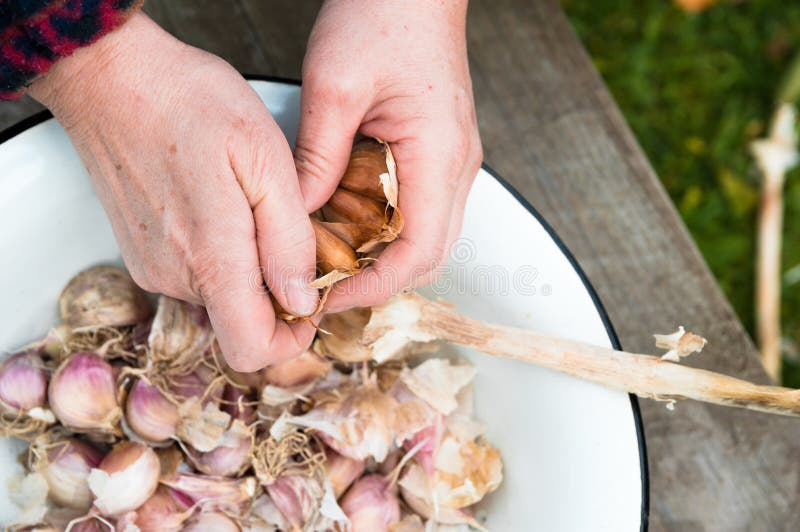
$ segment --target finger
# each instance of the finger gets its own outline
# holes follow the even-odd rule
[[[349,97],[339,97],[335,90],[319,88],[312,82],[303,85],[301,93],[301,113],[294,157],[301,190],[307,212],[312,212],[318,209],[330,198],[344,173],[348,163],[353,141],[367,105],[355,105],[357,102]]]
[[[259,126],[239,139],[232,152],[231,161],[234,171],[252,209],[255,225],[257,246],[263,279],[278,302],[284,309],[298,316],[306,316],[313,313],[318,303],[318,291],[310,287],[315,271],[315,240],[309,217],[304,207],[289,145],[272,119],[265,113]]]
[[[453,205],[452,199],[456,192],[458,179],[452,175],[453,169],[461,167],[450,157],[442,157],[441,143],[432,142],[429,138],[421,137],[391,144],[397,162],[399,187],[399,207],[406,221],[399,238],[388,246],[373,264],[363,272],[336,285],[325,307],[335,312],[353,306],[369,306],[378,304],[397,292],[415,287],[433,278],[443,265]]]

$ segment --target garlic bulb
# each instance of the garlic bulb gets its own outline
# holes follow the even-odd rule
[[[242,529],[233,520],[224,514],[212,512],[213,513],[200,513],[192,518],[183,529],[184,532],[238,532]]]
[[[326,452],[326,462],[325,467],[326,477],[332,488],[337,499],[348,489],[353,482],[363,474],[366,466],[365,460],[358,460],[347,457],[327,447]]]
[[[50,442],[48,438],[43,438],[32,443],[32,455],[40,457],[34,467],[46,480],[49,488],[48,493],[49,498],[57,505],[82,511],[88,511],[92,504],[93,497],[88,484],[88,477],[92,468],[98,467],[104,455],[97,449],[89,444],[75,438],[66,438],[60,441]]]
[[[177,532],[184,530],[183,525],[186,520],[190,518],[193,511],[191,499],[168,487],[160,485],[152,496],[136,510],[126,513],[118,520],[117,528],[121,530],[136,530],[140,532]]]
[[[47,376],[42,359],[39,355],[33,352],[20,352],[5,359],[0,366],[0,411],[11,414],[25,413],[31,409],[46,406]]]
[[[341,501],[341,508],[349,519],[352,526],[352,532],[389,532],[393,524],[400,522],[400,509],[396,489],[387,478],[381,475],[373,474],[359,479],[347,492]]]
[[[126,400],[125,409],[125,420],[128,426],[137,436],[146,441],[156,443],[167,441],[175,435],[179,418],[178,413],[178,408],[162,394],[158,388],[138,378],[131,388]]]
[[[82,271],[71,279],[63,290],[59,298],[59,305],[63,322],[71,327],[122,326],[132,325],[143,322],[151,315],[151,308],[146,295],[134,282],[126,272],[118,268],[105,266],[98,266]]]
[[[88,352],[80,352],[71,355],[63,362],[51,379],[48,392],[51,409],[60,422],[65,426],[77,432],[99,432],[116,433],[121,411],[117,403],[114,372],[110,364],[95,354]]]
[[[126,441],[114,447],[97,468],[91,470],[88,479],[88,484],[95,497],[94,505],[104,516],[116,516],[135,509],[142,505],[155,491],[159,481],[160,463],[157,454],[150,448],[142,444]]]

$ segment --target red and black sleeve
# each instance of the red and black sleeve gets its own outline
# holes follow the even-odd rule
[[[22,95],[28,85],[38,77],[46,73],[57,60],[74,52],[77,48],[89,45],[120,25],[141,5],[142,0],[0,0],[0,100],[14,99]]]

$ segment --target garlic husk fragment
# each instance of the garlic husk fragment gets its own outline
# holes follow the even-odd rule
[[[307,350],[295,358],[269,366],[263,372],[263,377],[264,383],[282,388],[290,388],[312,382],[328,374],[332,367],[331,363],[321,357],[312,350]]]
[[[115,516],[134,510],[143,504],[155,491],[159,481],[160,463],[157,455],[151,448],[139,443],[127,441],[114,447],[110,453],[103,459],[98,468],[92,469],[88,478],[88,484],[95,497],[94,506],[105,516]]]
[[[154,362],[165,364],[168,368],[184,372],[196,368],[212,345],[214,336],[206,310],[201,306],[188,303],[162,295],[159,297],[157,310],[148,339],[148,344],[151,350],[150,357]]]
[[[247,526],[243,527],[245,532],[277,532],[283,530],[289,530],[291,526],[272,500],[265,494],[260,494],[253,502],[252,507],[247,518]]]
[[[182,530],[185,532],[238,532],[241,530],[237,523],[223,513],[210,512],[208,513],[201,513],[196,515],[190,519]]]
[[[121,409],[117,403],[114,371],[111,365],[96,354],[88,352],[81,352],[70,355],[61,365],[51,379],[48,390],[50,406],[57,419],[66,427],[74,431],[98,434],[119,434],[118,422],[121,415]]]
[[[196,450],[200,452],[210,452],[222,445],[225,440],[227,432],[231,423],[231,417],[228,413],[221,411],[218,405],[213,402],[207,402],[204,407],[200,398],[192,397],[180,404],[178,408],[179,420],[176,433],[180,440],[191,445]]]
[[[70,280],[63,290],[59,298],[59,305],[62,319],[65,324],[73,328],[82,327],[116,327],[134,325],[146,321],[150,316],[152,311],[145,292],[136,285],[128,273],[118,268],[106,266],[97,266],[82,271]]]
[[[136,530],[140,532],[177,532],[184,530],[183,525],[185,521],[191,517],[193,510],[191,500],[170,488],[160,485],[152,496],[136,510],[126,513],[118,520],[117,528],[123,530]]]
[[[256,491],[257,483],[255,478],[251,476],[236,479],[217,477],[178,472],[180,473],[160,479],[161,483],[187,496],[199,510],[211,512],[221,512],[231,516],[238,517],[246,515]]]
[[[372,474],[359,479],[347,492],[341,501],[341,508],[350,520],[353,532],[389,532],[392,526],[400,521],[400,510],[396,487],[391,484],[390,480],[381,475]]]
[[[141,439],[150,443],[163,443],[174,437],[176,433],[179,419],[178,407],[163,395],[159,388],[138,377],[132,386],[125,401],[125,421],[128,427]]]
[[[33,472],[26,475],[17,475],[11,478],[8,483],[8,490],[10,502],[19,510],[9,526],[35,525],[42,522],[48,510],[47,500],[48,492],[48,484],[42,473]]]
[[[235,419],[227,430],[219,446],[208,452],[199,452],[191,447],[187,447],[187,457],[196,469],[208,475],[215,476],[239,476],[250,466],[251,452],[254,437],[252,429],[246,425],[241,420]]]
[[[362,475],[366,467],[366,461],[353,459],[343,455],[327,447],[325,452],[326,456],[325,471],[325,475],[333,490],[334,494],[337,499],[349,488],[352,483]]]
[[[391,532],[427,532],[425,525],[419,515],[413,514],[407,514],[397,523],[390,528]],[[464,532],[469,532],[468,530]]]
[[[442,414],[447,415],[453,412],[457,408],[458,404],[456,397],[458,392],[474,379],[476,372],[474,367],[466,364],[456,365],[451,364],[449,360],[441,358],[431,358],[412,369],[404,367],[400,375],[400,379],[413,393]]]
[[[30,450],[31,462],[31,467],[42,475],[48,485],[48,493],[50,500],[59,506],[85,512],[91,507],[93,499],[88,483],[88,477],[92,469],[98,467],[103,458],[103,453],[91,445],[75,438],[69,437],[61,439],[44,434],[32,443]]]
[[[679,326],[678,330],[673,333],[664,335],[658,334],[654,335],[656,347],[669,350],[663,355],[660,359],[675,362],[679,362],[681,358],[688,356],[694,353],[702,351],[707,342],[706,339],[690,332],[686,332],[683,326]]]
[[[289,523],[293,529],[303,529],[315,515],[318,510],[320,502],[324,493],[323,487],[316,478],[295,474],[282,476],[265,487],[270,498]]]

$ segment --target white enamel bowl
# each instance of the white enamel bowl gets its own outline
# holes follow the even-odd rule
[[[475,394],[478,417],[489,425],[488,438],[502,450],[506,476],[500,490],[488,497],[480,513],[491,531],[636,531],[646,527],[647,493],[644,443],[636,403],[627,395],[542,369],[456,349],[478,367]],[[80,269],[99,262],[120,262],[119,251],[107,220],[88,181],[88,177],[62,128],[53,120],[43,116],[5,132],[0,150],[0,352],[7,353],[41,336],[56,322],[56,298],[63,284]],[[614,333],[590,285],[552,231],[516,193],[485,168],[480,171],[468,201],[462,237],[455,246],[449,270],[430,292],[456,304],[460,311],[475,318],[524,327],[607,346],[614,345]],[[299,86],[288,82],[253,80],[253,85],[290,140],[295,138],[299,105]],[[19,468],[14,459],[20,442],[0,441],[0,524],[14,512],[7,502],[5,480]]]

